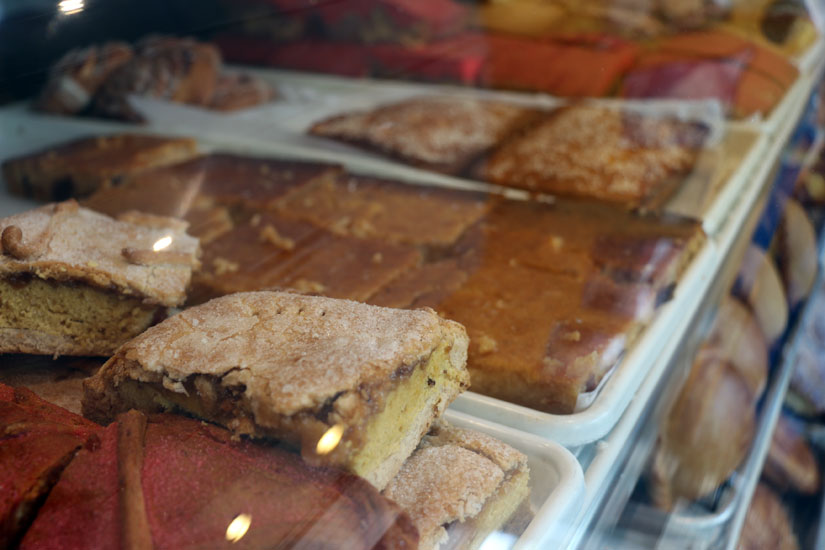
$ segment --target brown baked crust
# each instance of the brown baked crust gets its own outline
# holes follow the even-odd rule
[[[86,196],[99,189],[118,183],[128,176],[136,174],[147,169],[188,159],[196,155],[196,142],[192,139],[129,134],[80,138],[54,147],[5,161],[2,166],[4,178],[11,193],[47,201]]]
[[[671,119],[660,119],[593,105],[579,104],[558,109],[539,123],[502,144],[482,164],[477,173],[481,179],[501,185],[554,194],[594,199],[633,206],[654,208],[663,204],[677,188],[679,177],[691,170],[706,132],[704,127]]]
[[[432,403],[429,415],[437,416],[468,383],[466,368],[466,334],[459,324],[441,319],[431,310],[403,311],[320,297],[265,291],[229,295],[186,310],[152,328],[125,345],[85,385],[83,413],[92,418],[109,419],[129,406],[165,408],[156,400],[147,406],[128,396],[133,382],[171,399],[194,399],[183,410],[225,425],[237,433],[283,439],[304,449],[305,455],[320,462],[347,464],[365,443],[367,423],[381,412],[393,391],[440,350],[447,355],[442,374],[456,381],[448,383],[421,381],[444,393]],[[315,456],[315,445],[326,430],[338,424],[344,428],[342,443],[326,456]],[[389,477],[412,450],[429,425],[429,419]]]
[[[275,88],[260,78],[246,73],[224,72],[218,76],[213,94],[208,104],[209,109],[224,111],[234,111],[255,106],[266,103],[278,98],[278,94]]]
[[[421,97],[379,107],[369,112],[343,114],[316,123],[308,130],[311,134],[351,143],[384,153],[411,164],[449,173],[460,173],[477,157],[491,148],[507,136],[521,128],[537,116],[537,110],[505,103],[463,98],[431,97]]]
[[[788,416],[783,414],[779,417],[765,463],[762,475],[777,487],[783,490],[792,490],[800,493],[814,495],[820,490],[821,480],[818,464],[810,445],[807,441],[801,428],[793,423]]]
[[[0,258],[0,277],[7,278],[31,276],[60,283],[78,283],[140,299],[143,303],[167,306],[180,305],[184,300],[193,269],[197,265],[198,241],[185,233],[186,224],[178,220],[136,213],[124,216],[117,220],[78,206],[74,201],[48,205],[0,220],[2,251]],[[149,260],[124,253],[124,249],[152,255],[154,244],[167,235],[172,243]]]
[[[393,500],[408,512],[419,531],[421,550],[433,549],[448,541],[450,524],[472,522],[497,492],[516,476],[529,476],[526,456],[515,449],[485,434],[452,426],[440,419],[432,427],[430,433],[423,438],[419,447],[384,491],[384,495]],[[507,521],[508,517],[500,517],[498,526]],[[482,540],[485,533],[480,533]]]

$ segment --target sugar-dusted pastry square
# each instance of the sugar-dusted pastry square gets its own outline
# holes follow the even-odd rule
[[[479,548],[489,534],[505,525],[517,512],[528,496],[530,475],[526,455],[487,434],[454,426],[443,420],[438,420],[421,442],[418,448],[384,490],[384,495],[392,499],[408,512],[419,533],[419,550],[453,549],[472,550]]]
[[[87,355],[108,356],[120,345],[138,334],[165,315],[167,309],[184,303],[199,249],[198,240],[186,234],[186,224],[178,220],[133,212],[124,214],[115,219],[78,206],[74,201],[48,205],[0,220],[0,353],[22,353],[52,355]]]
[[[310,134],[350,143],[394,157],[411,164],[447,173],[458,173],[468,166],[473,160],[496,145],[502,140],[522,128],[537,116],[537,110],[514,104],[465,98],[434,97],[419,97],[378,107],[370,111],[346,113],[315,123],[309,130]]]
[[[197,155],[197,143],[191,138],[170,137],[130,134],[81,138],[20,157],[10,159],[3,162],[2,168],[7,187],[11,193],[46,201],[84,197],[103,187],[118,183],[123,179],[147,169],[189,159]]]
[[[149,412],[176,410],[224,425],[238,434],[276,438],[299,448],[309,462],[342,466],[381,488],[394,476],[436,418],[469,383],[466,361],[468,341],[464,328],[426,309],[413,311],[376,307],[349,301],[279,292],[265,291],[228,295],[186,310],[147,331],[124,346],[86,383],[83,409],[86,416],[106,422],[130,407]]]
[[[593,199],[632,206],[657,207],[664,203],[678,188],[682,178],[692,169],[708,133],[706,126],[673,118],[655,117],[622,110],[587,104],[578,104],[557,109],[538,123],[504,143],[490,154],[477,169],[477,175],[482,179],[496,184],[552,194]]]

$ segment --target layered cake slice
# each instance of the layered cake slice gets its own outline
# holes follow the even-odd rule
[[[125,177],[156,166],[170,164],[192,158],[197,154],[196,143],[193,139],[130,134],[81,138],[41,151],[5,161],[2,166],[4,179],[10,192],[44,201],[58,200],[89,195],[100,188],[119,183]]]
[[[422,440],[418,448],[384,490],[384,495],[392,499],[408,512],[419,531],[421,550],[448,548],[470,550],[480,547],[487,535],[500,528],[511,518],[528,495],[529,470],[526,455],[485,434],[453,426],[440,419]]]
[[[29,524],[61,472],[80,448],[96,444],[99,426],[83,418],[44,401],[28,390],[0,384],[0,545],[4,548],[13,547]]]
[[[432,422],[470,382],[465,365],[468,341],[464,329],[456,323],[443,320],[431,310],[404,311],[365,305],[343,300],[266,291],[229,295],[186,310],[156,326],[122,347],[85,386],[84,415],[106,422],[129,407],[151,412],[175,409],[226,426],[238,434],[276,438],[299,447],[309,462],[342,466],[382,488],[410,455]]]
[[[145,415],[132,410],[102,431],[100,448],[80,451],[62,475],[21,544],[21,549],[127,548],[164,550],[290,548],[404,550],[417,548],[417,532],[407,515],[361,478],[330,468],[309,467],[296,455],[276,447],[235,440],[227,430],[176,415]]]
[[[707,133],[707,127],[671,118],[660,118],[599,106],[580,104],[558,109],[530,129],[508,140],[492,152],[477,171],[481,179],[501,185],[554,194],[594,199],[633,206],[655,207],[664,203],[678,187],[681,178],[692,169]]]
[[[316,123],[308,130],[311,134],[356,144],[391,156],[411,164],[449,173],[461,172],[474,159],[535,118],[537,111],[522,106],[498,102],[440,97],[421,97],[379,107],[371,111],[342,114]]]
[[[109,355],[121,344],[144,330],[170,307],[179,305],[185,300],[186,290],[197,262],[198,240],[185,234],[186,224],[178,220],[131,212],[114,219],[78,206],[74,201],[49,205],[0,220],[0,353],[23,353],[53,355]]]

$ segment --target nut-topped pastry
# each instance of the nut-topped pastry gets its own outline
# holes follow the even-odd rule
[[[121,344],[143,331],[170,307],[179,305],[186,299],[186,289],[197,261],[198,241],[185,233],[186,224],[178,220],[131,212],[114,219],[78,206],[74,200],[46,206],[0,220],[0,353],[23,353],[57,355],[109,355]]]
[[[467,335],[459,324],[442,319],[431,310],[404,311],[365,305],[350,301],[277,292],[260,291],[226,296],[186,310],[154,327],[124,346],[86,383],[83,410],[91,419],[110,420],[119,412],[134,408],[151,412],[174,408],[226,426],[236,433],[262,437],[274,437],[299,447],[309,462],[340,465],[382,488],[396,473],[432,423],[470,381],[466,368]]]
[[[410,515],[420,534],[419,549],[424,550],[443,548],[471,550],[479,547],[487,535],[499,528],[513,515],[529,493],[527,457],[517,450],[485,434],[453,426],[440,419],[422,440],[419,447],[385,489],[384,494],[402,506]]]
[[[342,114],[316,123],[308,130],[311,134],[352,143],[393,156],[411,164],[422,166],[443,172],[454,173],[461,171],[480,154],[485,152],[536,117],[537,110],[507,103],[442,97],[422,97],[382,106],[371,111]]]

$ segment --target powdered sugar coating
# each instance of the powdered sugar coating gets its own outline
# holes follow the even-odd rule
[[[385,383],[402,365],[415,365],[430,354],[444,339],[451,343],[450,362],[453,368],[465,371],[467,339],[464,329],[456,323],[442,319],[431,310],[406,311],[367,305],[352,301],[267,291],[228,295],[189,309],[153,327],[121,348],[116,356],[138,363],[143,372],[163,374],[168,389],[194,374],[220,376],[224,386],[243,385],[257,423],[270,426],[277,417],[316,407],[335,395],[372,383]],[[141,371],[127,373],[131,377],[140,379]]]
[[[370,112],[346,114],[319,122],[309,130],[314,134],[347,141],[363,142],[370,146],[413,162],[440,165],[453,165],[463,163],[493,146],[533,112],[529,109],[504,103],[466,99],[437,97],[413,99],[380,107]]]
[[[419,531],[421,539],[421,548],[436,548],[447,539],[447,533],[444,526],[455,521],[463,522],[478,515],[487,501],[509,477],[518,471],[525,471],[527,467],[526,455],[486,434],[453,426],[440,419],[433,425],[429,434],[423,438],[417,451],[405,463],[400,471],[384,490],[384,495],[393,500],[408,512]]]
[[[185,233],[186,224],[174,219],[139,214],[131,216],[129,221],[120,221],[76,205],[72,200],[66,203],[48,205],[0,220],[0,235],[9,225],[21,229],[23,246],[31,250],[31,256],[17,259],[7,250],[0,254],[0,276],[19,274],[33,274],[44,279],[65,282],[80,282],[104,289],[112,289],[125,294],[141,298],[148,303],[172,306],[180,305],[186,299],[186,288],[191,278],[192,270],[197,263],[198,240]],[[174,262],[143,265],[129,262],[123,253],[124,248],[151,252],[155,243],[165,237],[171,237],[171,243],[162,252],[164,257],[177,256]]]
[[[670,176],[689,169],[696,159],[695,147],[703,135],[702,130],[676,120],[651,118],[593,105],[577,105],[560,109],[545,121],[497,149],[482,169],[481,178],[502,185],[595,198],[617,202],[639,203],[660,190],[656,188],[665,183]]]

